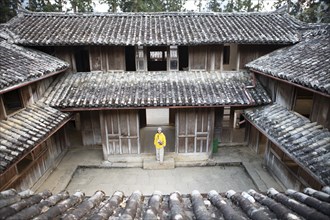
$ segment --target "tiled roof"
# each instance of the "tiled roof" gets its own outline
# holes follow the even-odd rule
[[[26,45],[186,45],[223,43],[262,44],[291,44],[300,41],[299,29],[307,27],[306,25],[285,14],[271,13],[126,13],[82,14],[60,13],[26,13],[21,13],[7,24],[8,29],[13,36],[16,43]]]
[[[294,112],[290,111],[283,107],[277,104],[273,104],[268,106],[246,110],[244,112],[247,118],[260,128],[264,132],[289,155],[299,164],[300,164],[311,172],[318,179],[324,184],[330,184],[330,168],[329,164],[330,158],[330,133],[327,129],[323,129],[323,127]]]
[[[67,120],[68,120],[70,115],[68,113],[64,113],[43,104],[39,103],[30,106],[19,112],[11,116],[6,120],[2,120],[0,123],[0,173],[7,169],[10,165],[17,161],[41,142],[45,140],[45,138],[60,126]]]
[[[246,67],[250,68],[268,75],[272,76],[322,92],[326,94],[330,95],[330,40],[330,24],[327,27],[323,29],[316,35],[312,35],[308,37],[303,41],[295,45],[280,49],[262,57],[247,64]]]
[[[164,195],[160,192],[156,191],[150,196],[145,196],[139,191],[135,191],[129,196],[125,196],[122,192],[118,191],[111,196],[106,196],[104,192],[99,190],[94,193],[91,197],[86,197],[83,192],[77,192],[71,195],[65,191],[53,195],[48,190],[34,195],[31,191],[26,191],[19,193],[12,189],[0,193],[0,216],[4,219],[120,219],[196,219],[200,220],[231,219],[239,220],[250,219],[312,219],[325,220],[329,219],[330,213],[330,203],[329,187],[325,187],[322,192],[310,188],[306,188],[303,193],[292,190],[288,190],[284,193],[279,192],[274,189],[269,189],[267,193],[262,193],[251,190],[241,193],[230,190],[225,193],[219,193],[215,191],[211,191],[206,194],[201,194],[196,190],[187,195],[182,195],[178,192],[171,193],[170,195]]]
[[[37,80],[48,75],[63,71],[68,67],[67,63],[60,60],[44,53],[29,49],[18,46],[7,42],[7,41],[0,38],[0,93],[7,89],[9,89],[14,86],[18,86],[22,84]]]
[[[255,88],[244,88],[252,85],[253,80],[250,74],[241,72],[237,73],[224,72],[188,71],[163,72],[159,71],[155,72],[121,72],[89,72],[69,74],[59,79],[52,85],[45,95],[47,104],[54,107],[63,108],[118,108],[137,107],[160,106],[209,106],[232,105],[255,105],[269,103],[272,101],[258,81]]]

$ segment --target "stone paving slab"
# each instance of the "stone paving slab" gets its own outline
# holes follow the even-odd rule
[[[175,163],[174,158],[172,158],[166,157],[161,165],[160,162],[155,160],[154,158],[148,159],[144,159],[143,162],[143,169],[156,170],[170,169],[174,169],[175,167]]]
[[[185,194],[191,193],[194,190],[198,190],[201,192],[208,192],[212,190],[216,190],[219,192],[224,192],[232,189],[238,191],[245,189],[255,189],[256,186],[246,172],[243,166],[232,166],[228,167],[222,166],[214,166],[210,167],[180,167],[170,170],[145,170],[141,168],[78,168],[74,174],[70,182],[66,188],[71,194],[78,190],[86,193],[86,195],[91,195],[98,189],[102,189],[105,193],[109,195],[113,194],[116,190],[120,189],[125,195],[129,195],[138,189],[145,195],[151,195],[155,190],[159,190],[164,194],[169,194],[176,191]]]
[[[272,187],[282,192],[284,189],[271,175],[264,167],[262,158],[254,153],[249,147],[227,147],[225,148],[219,148],[219,152],[213,155],[213,158],[197,162],[189,161],[175,161],[175,169],[167,170],[149,170],[151,176],[156,177],[161,173],[165,171],[164,176],[172,176],[174,171],[180,168],[195,166],[192,170],[202,167],[210,168],[216,165],[220,165],[220,167],[237,166],[243,165],[245,176],[247,176],[248,181],[250,180],[255,187],[253,188],[261,191],[265,191],[269,188]],[[128,169],[127,166],[136,169],[134,175],[142,176],[142,172],[136,172],[142,169],[142,160],[137,161],[133,158],[131,163],[124,162],[120,159],[114,162],[105,162],[102,160],[103,156],[102,149],[75,148],[68,151],[59,165],[42,184],[36,184],[36,187],[31,189],[38,192],[49,189],[54,193],[57,193],[65,189],[69,184],[76,170],[80,166],[84,167],[103,168],[105,167],[112,168],[116,167],[120,170]],[[176,181],[174,185],[179,192],[182,189],[197,189],[203,193],[199,188],[203,187],[205,184],[194,180],[191,178],[189,183],[181,185],[181,181]],[[122,176],[119,171],[109,182],[100,182],[98,186],[101,187],[107,187],[111,181],[129,179],[134,177]],[[97,188],[93,185],[95,177],[89,180],[88,177],[84,177],[81,185],[88,185],[92,188],[94,193]],[[155,186],[142,181],[141,186],[146,188],[134,188],[142,191],[150,189],[154,190]],[[117,190],[122,190],[126,183],[123,181],[115,187]],[[232,176],[229,174],[221,174],[216,172],[211,175],[217,175],[222,178],[226,175]],[[154,154],[150,154],[145,157],[146,159],[150,159],[154,158]],[[237,180],[230,179],[227,181],[230,186],[230,182],[235,183]],[[237,191],[248,190],[245,186],[244,188],[236,189]],[[152,178],[156,183],[160,181],[161,186],[163,181]],[[218,182],[218,185],[228,184],[221,181],[223,182]],[[175,178],[179,180],[181,173]],[[107,188],[98,188],[102,190]],[[220,192],[224,191],[222,188]]]

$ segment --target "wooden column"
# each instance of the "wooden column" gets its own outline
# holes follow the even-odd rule
[[[3,120],[7,118],[7,116],[4,104],[2,99],[2,95],[0,95],[0,120]]]

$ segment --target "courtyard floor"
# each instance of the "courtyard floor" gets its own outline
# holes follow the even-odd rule
[[[67,190],[71,193],[78,191],[82,191],[91,196],[96,190],[103,190],[106,194],[110,195],[118,190],[124,192],[126,196],[139,189],[144,195],[150,195],[156,190],[161,191],[164,195],[176,191],[183,193],[191,193],[192,190],[199,190],[202,194],[214,189],[220,192],[224,192],[230,189],[237,191],[245,191],[252,188],[263,192],[272,187],[283,192],[283,187],[276,181],[264,167],[262,158],[247,147],[220,147],[218,153],[214,154],[212,158],[204,162],[202,166],[197,166],[193,163],[186,163],[176,164],[175,169],[155,170],[145,170],[140,167],[136,167],[127,165],[123,166],[109,167],[109,163],[105,163],[102,159],[102,149],[92,149],[80,148],[70,149],[63,158],[55,170],[41,183],[36,184],[31,190],[38,192],[48,189],[55,193],[57,193],[63,190]],[[154,155],[144,155],[141,157],[152,158]]]

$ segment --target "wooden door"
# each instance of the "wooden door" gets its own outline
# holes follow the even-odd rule
[[[214,121],[214,109],[201,108],[199,109],[181,109],[177,111],[176,118],[176,153],[204,153],[210,151],[211,140],[213,139]]]
[[[101,116],[102,132],[102,144],[105,157],[109,155],[124,154],[140,154],[139,126],[139,119],[137,110],[115,110],[113,111],[106,111],[102,112]]]

